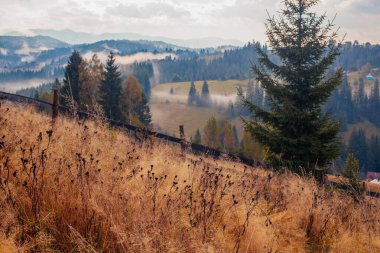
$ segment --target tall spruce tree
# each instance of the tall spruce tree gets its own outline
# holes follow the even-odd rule
[[[366,134],[364,130],[362,129],[357,129],[359,130],[354,130],[351,135],[349,141],[348,152],[354,154],[356,159],[358,159],[360,166],[360,171],[362,175],[366,175],[367,169],[366,167],[367,163],[367,156],[368,152]]]
[[[367,167],[369,171],[378,172],[380,172],[380,136],[372,136],[370,140],[368,146],[367,156],[367,160],[368,166]]]
[[[146,98],[145,93],[142,93],[142,98],[140,103],[137,108],[137,111],[138,117],[140,121],[145,128],[151,129],[152,127],[152,117],[149,106],[147,96]]]
[[[239,140],[236,126],[234,124],[233,129],[233,133],[234,137],[235,147],[238,147],[239,145]]]
[[[234,110],[234,105],[230,100],[227,107],[227,118],[229,119],[233,119],[236,117],[235,108]]]
[[[254,115],[253,120],[245,121],[245,128],[251,133],[253,137],[269,149],[269,155],[268,159],[274,167],[286,167],[300,174],[312,174],[319,180],[323,180],[323,176],[326,172],[325,167],[338,156],[339,152],[337,137],[339,130],[339,124],[322,112],[321,105],[326,102],[333,90],[341,83],[342,75],[341,69],[334,72],[331,76],[327,76],[325,72],[339,54],[341,43],[336,43],[337,33],[333,31],[334,25],[329,22],[325,24],[326,15],[319,16],[309,10],[320,1],[318,0],[284,0],[285,7],[280,13],[278,18],[268,17],[267,34],[272,51],[276,54],[281,63],[277,65],[260,47],[256,48],[259,55],[259,64],[252,67],[257,79],[261,84],[269,100],[270,108],[266,110],[246,99],[244,103]]]
[[[359,162],[352,153],[350,153],[347,158],[345,167],[343,171],[343,175],[349,179],[349,183],[350,187],[349,189],[352,193],[361,195],[362,194],[364,189],[363,188],[359,180]]]
[[[119,67],[115,63],[115,55],[111,52],[107,60],[105,68],[104,80],[101,83],[99,90],[99,96],[100,94],[99,102],[103,109],[106,116],[111,119],[118,120],[123,120],[122,113],[120,107],[121,83],[121,74],[118,69]]]
[[[193,142],[193,143],[197,144],[201,144],[202,143],[202,139],[201,134],[199,129],[197,129],[195,135]]]
[[[78,51],[73,51],[69,58],[68,63],[65,68],[64,74],[63,85],[60,92],[61,97],[60,98],[60,103],[64,105],[68,105],[69,99],[74,101],[70,102],[75,102],[77,106],[80,106],[80,99],[79,95],[80,91],[80,67],[83,61],[83,59]]]
[[[251,78],[248,82],[246,94],[246,99],[251,103],[256,103],[254,102],[255,100],[255,90],[254,83],[252,79]]]
[[[370,121],[376,125],[378,127],[380,127],[380,116],[378,111],[380,107],[380,97],[379,90],[379,80],[375,80],[371,93],[371,97],[369,101],[369,113],[368,117]]]
[[[210,95],[209,88],[207,81],[205,80],[203,84],[201,93],[200,104],[201,106],[205,106],[206,107],[211,106],[211,99]]]
[[[153,68],[152,63],[149,62],[145,63],[134,63],[132,67],[134,76],[136,77],[144,93],[147,100],[149,100],[151,95],[151,86],[150,79],[153,75]]]
[[[196,88],[194,82],[191,82],[190,88],[188,96],[188,104],[191,105],[192,105],[192,104],[197,102],[197,95]]]

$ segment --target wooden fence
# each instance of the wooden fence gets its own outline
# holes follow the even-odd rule
[[[222,157],[229,160],[239,162],[250,166],[261,167],[267,167],[265,164],[248,158],[228,153],[198,144],[186,141],[185,136],[184,125],[179,126],[180,134],[180,138],[153,131],[143,128],[120,122],[115,120],[107,119],[107,121],[111,126],[132,131],[138,133],[142,133],[147,136],[153,137],[180,145],[184,153],[185,152],[190,152],[199,153],[216,158]],[[3,92],[0,91],[0,98],[14,102],[31,104],[39,108],[51,111],[53,123],[60,113],[66,115],[70,115],[70,109],[64,106],[59,105],[58,100],[58,92],[54,90],[54,101],[52,104],[44,101],[9,93]],[[75,112],[80,119],[87,119],[94,118],[94,115],[81,111]]]
[[[269,166],[264,163],[240,156],[228,153],[198,144],[192,143],[185,140],[185,131],[183,125],[179,126],[180,138],[164,134],[117,121],[109,119],[106,120],[111,126],[132,131],[136,133],[142,133],[143,135],[152,137],[174,143],[180,145],[183,152],[191,152],[217,158],[223,157],[225,159],[242,163],[246,165],[256,167],[269,168]],[[58,100],[58,91],[54,90],[54,100],[53,104],[43,101],[27,97],[0,91],[0,100],[8,100],[14,102],[31,104],[39,108],[51,111],[53,124],[59,113],[70,115],[70,111],[69,108],[59,105]],[[367,190],[367,195],[374,197],[380,198],[380,187],[369,182],[365,183]],[[326,184],[332,186],[337,187],[342,189],[346,189],[345,183],[341,181],[336,181],[333,176],[329,175],[327,177]],[[93,118],[95,116],[86,112],[78,111],[77,116],[82,119],[88,119]]]

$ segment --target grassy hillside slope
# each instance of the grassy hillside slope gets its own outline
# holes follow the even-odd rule
[[[2,102],[0,109],[0,252],[259,252],[380,252],[380,237],[379,220],[380,204],[378,200],[366,198],[355,202],[347,193],[320,187],[311,179],[303,179],[289,172],[276,173],[223,160],[216,160],[188,154],[182,156],[178,147],[151,140],[139,143],[122,131],[111,129],[101,122],[82,122],[61,118],[52,129],[49,118],[31,108]]]

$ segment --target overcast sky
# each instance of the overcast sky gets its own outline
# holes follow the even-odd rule
[[[281,8],[281,0],[0,0],[1,5],[0,12],[0,33],[15,31],[25,32],[30,28],[53,29],[71,29],[77,31],[93,33],[118,32],[133,32],[147,35],[168,37],[182,39],[188,39],[204,37],[219,37],[229,39],[237,39],[245,42],[254,40],[265,41],[264,24],[266,17],[266,10],[273,15]],[[380,0],[322,0],[317,10],[326,10],[329,17],[333,17],[337,13],[336,24],[341,27],[341,34],[347,33],[347,40],[357,39],[361,42],[380,42]]]

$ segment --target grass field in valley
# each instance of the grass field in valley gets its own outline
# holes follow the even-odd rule
[[[187,105],[188,92],[191,84],[190,82],[170,83],[156,85],[152,90],[152,96],[150,105],[154,123],[156,127],[158,126],[163,131],[178,136],[178,125],[184,125],[187,137],[194,136],[196,130],[198,127],[201,131],[206,124],[208,119],[213,116],[218,120],[225,118],[225,112],[223,108],[230,102],[235,102],[238,87],[246,88],[249,80],[228,80],[226,81],[208,81],[210,93],[213,101],[215,101],[219,106],[208,108]],[[242,137],[243,129],[240,119],[236,119],[231,123],[237,127],[239,137]],[[203,81],[197,81],[195,84],[197,92],[201,92]],[[170,89],[174,89],[174,94],[170,94]]]

